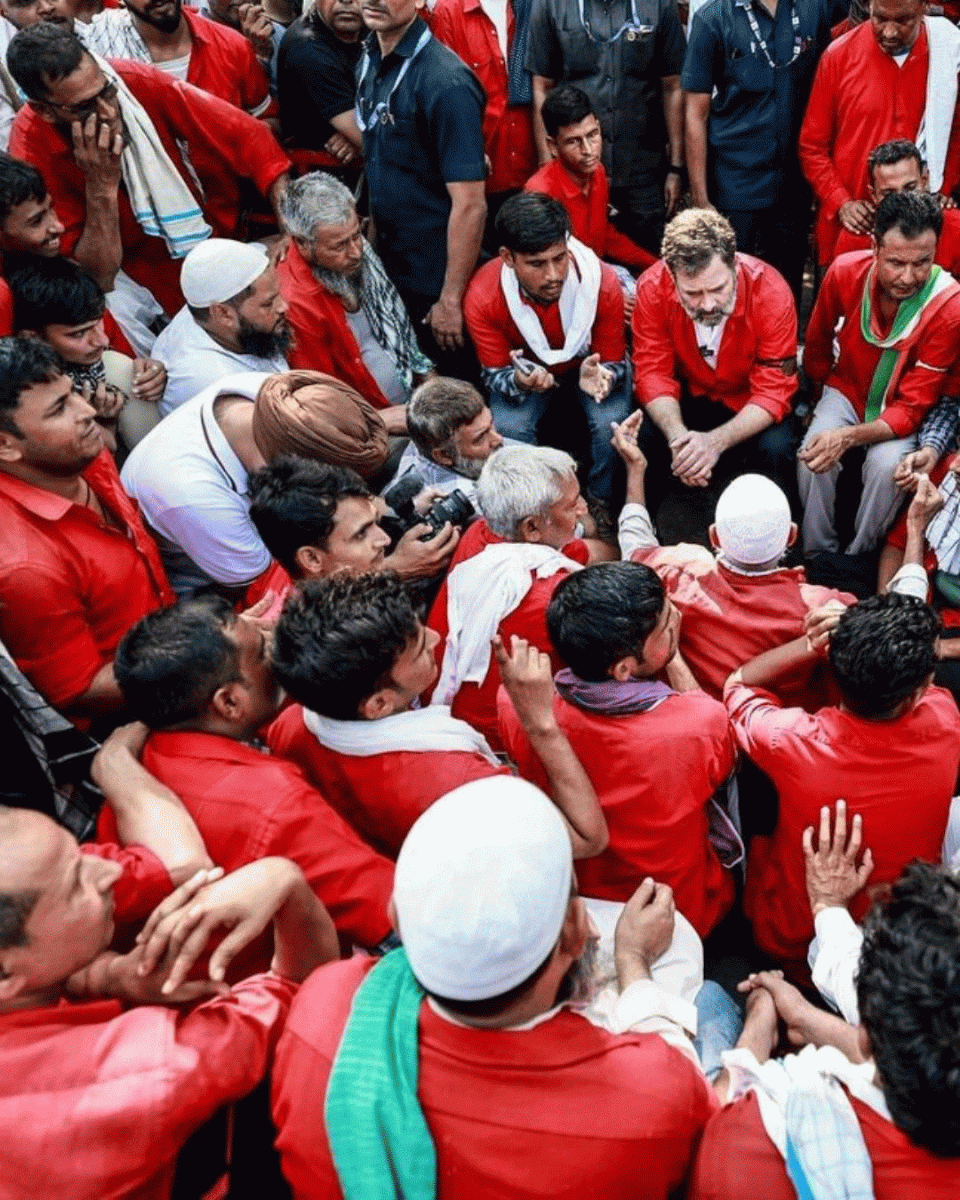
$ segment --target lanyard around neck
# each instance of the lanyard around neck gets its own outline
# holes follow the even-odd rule
[[[411,55],[405,59],[385,101],[380,101],[373,109],[368,118],[364,118],[361,110],[365,102],[362,94],[371,62],[368,50],[364,47],[360,68],[355,115],[360,132],[365,132],[370,127],[378,123],[383,125],[394,124],[395,120],[390,107],[394,94],[400,86],[414,60],[428,43],[432,36],[429,28],[425,28],[421,34]]]
[[[631,20],[625,22],[613,36],[605,39],[596,37],[585,14],[585,0],[578,0],[578,10],[580,23],[590,40],[596,43],[605,44],[612,44],[618,41],[625,34],[628,41],[635,41],[640,37],[653,32],[654,26],[640,24],[636,0],[631,0]]]
[[[754,0],[750,0],[744,7],[756,45],[766,58],[768,65],[775,70],[779,67],[771,56],[766,40],[762,37],[753,7]],[[781,67],[791,65],[800,55],[802,48],[802,40],[800,34],[800,23],[796,2],[791,4],[791,14],[793,37],[793,51],[791,59],[785,64],[781,64]],[[778,0],[781,4],[783,0]]]

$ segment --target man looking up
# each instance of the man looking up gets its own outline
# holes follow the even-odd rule
[[[152,353],[167,368],[167,384],[159,409],[164,416],[224,377],[244,371],[274,373],[288,370],[286,354],[293,337],[287,317],[287,306],[280,293],[278,275],[260,246],[210,237],[187,254],[180,272],[180,285],[186,304],[157,338]]]
[[[780,273],[759,259],[737,252],[733,229],[725,218],[710,210],[690,209],[673,218],[666,230],[662,248],[662,259],[639,279],[633,319],[634,389],[647,417],[640,431],[641,446],[648,461],[647,496],[654,517],[673,473],[687,487],[704,487],[749,469],[769,476],[790,496],[795,490],[794,446],[790,406],[796,390],[797,316],[792,296]]]
[[[845,553],[870,552],[890,526],[902,499],[893,476],[900,457],[914,449],[917,426],[945,390],[947,377],[960,352],[960,286],[934,262],[943,217],[936,199],[923,191],[887,195],[878,206],[873,232],[874,249],[846,255],[832,264],[821,287],[806,333],[804,367],[809,378],[824,388],[799,454],[798,477],[803,508],[803,546],[805,553],[839,550],[834,514],[837,482],[842,456],[855,447],[867,448],[862,471],[863,486],[853,538]]]
[[[24,673],[52,705],[83,725],[98,717],[109,719],[122,710],[122,699],[113,671],[113,657],[121,636],[140,617],[173,599],[155,544],[145,529],[133,501],[124,492],[92,407],[62,372],[55,351],[34,339],[0,339],[0,528],[0,637]]]
[[[179,259],[208,235],[234,236],[240,220],[240,180],[249,179],[275,206],[286,183],[289,162],[266,125],[228,104],[142,64],[120,61],[114,66],[93,58],[74,34],[63,28],[44,25],[17,34],[8,53],[9,69],[31,101],[18,114],[11,137],[11,151],[36,165],[50,184],[55,207],[66,228],[60,250],[76,259],[109,292],[120,268],[150,292],[170,315],[180,309]]]
[[[524,442],[536,442],[538,424],[551,404],[578,405],[586,416],[591,438],[589,488],[593,496],[612,503],[616,457],[609,445],[610,421],[623,420],[629,410],[622,290],[614,269],[601,263],[594,252],[570,236],[570,219],[559,200],[541,193],[525,192],[506,201],[495,220],[501,255],[482,266],[469,285],[464,312],[489,391],[489,404],[500,434]]]

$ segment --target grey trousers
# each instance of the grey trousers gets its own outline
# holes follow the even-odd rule
[[[893,522],[903,497],[894,484],[893,473],[899,458],[916,447],[916,436],[879,443],[867,448],[862,474],[863,489],[856,519],[854,539],[844,551],[849,554],[860,554],[874,549]],[[798,462],[798,485],[804,512],[802,527],[803,551],[808,554],[823,551],[837,552],[840,548],[835,527],[835,506],[837,482],[841,467],[840,463],[820,474],[812,473],[803,462]],[[806,446],[816,434],[822,431],[860,424],[860,419],[849,400],[837,390],[829,387],[824,389],[802,447]]]

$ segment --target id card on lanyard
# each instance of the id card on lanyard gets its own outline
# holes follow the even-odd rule
[[[357,99],[355,109],[355,117],[359,130],[363,133],[378,124],[385,126],[394,124],[395,120],[391,108],[392,100],[415,59],[431,39],[432,35],[428,27],[421,34],[411,55],[404,60],[386,99],[373,106],[372,96],[368,99],[364,94],[371,65],[369,51],[364,47],[358,74]]]
[[[640,23],[636,0],[631,0],[631,19],[623,24],[611,38],[601,38],[596,36],[585,13],[585,5],[584,0],[578,0],[578,12],[580,24],[592,42],[609,45],[619,41],[620,37],[625,37],[627,41],[635,41],[653,32],[654,26]]]

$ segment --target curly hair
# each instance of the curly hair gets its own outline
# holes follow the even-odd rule
[[[734,231],[728,220],[713,210],[691,208],[683,211],[673,218],[666,227],[661,247],[661,256],[674,276],[679,272],[690,275],[698,273],[711,262],[716,254],[730,269],[735,265],[736,240]]]

